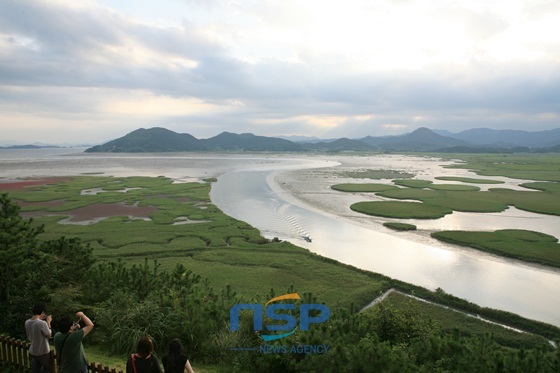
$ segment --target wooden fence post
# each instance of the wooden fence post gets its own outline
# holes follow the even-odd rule
[[[7,337],[3,336],[1,336],[0,339],[0,361],[7,361],[7,347],[6,343]]]
[[[28,355],[29,348],[29,344],[23,341],[19,340],[16,341],[16,346],[18,361],[18,366],[22,368],[22,370],[23,370],[29,367],[29,353]]]
[[[56,354],[54,350],[52,349],[51,348],[49,359],[50,357],[50,362],[51,372],[55,373],[56,371],[57,373],[56,358]]]
[[[15,339],[11,338],[6,342],[8,342],[8,346],[7,347],[8,351],[7,356],[7,361],[13,364],[14,360],[13,351],[12,347],[13,341]]]

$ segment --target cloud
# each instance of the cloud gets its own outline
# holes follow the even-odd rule
[[[260,1],[256,3],[205,1],[171,1],[160,4],[152,17],[149,2],[30,0],[0,2],[0,15],[0,134],[12,134],[14,125],[38,129],[35,133],[56,138],[60,123],[75,123],[75,136],[83,129],[84,138],[109,139],[141,126],[164,125],[207,138],[225,130],[265,135],[312,134],[317,136],[362,137],[368,135],[393,134],[398,129],[409,131],[419,125],[454,130],[485,126],[543,129],[557,127],[560,109],[560,7],[551,2],[490,3],[481,1],[435,2],[397,1],[327,3],[315,0]]]

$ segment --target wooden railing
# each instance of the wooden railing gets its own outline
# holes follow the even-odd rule
[[[29,357],[28,352],[30,343],[5,336],[0,336],[0,364],[8,366],[13,369],[11,370],[22,372],[28,372],[30,369]],[[122,371],[92,362],[88,364],[88,371],[91,373],[123,373]],[[54,350],[51,350],[50,356],[52,372],[56,372],[56,354]]]

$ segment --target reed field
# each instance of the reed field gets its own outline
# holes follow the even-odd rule
[[[501,184],[505,181],[454,176],[437,176],[436,180],[455,181],[459,183],[436,184],[429,180],[400,178],[393,180],[393,184],[365,183],[348,183],[332,185],[333,190],[351,193],[371,193],[389,199],[384,201],[366,201],[354,203],[349,207],[354,211],[369,215],[398,219],[438,219],[454,211],[483,213],[505,211],[510,205],[529,212],[560,216],[560,154],[528,154],[524,155],[461,155],[445,156],[450,159],[459,158],[463,161],[447,167],[468,169],[485,176],[499,176],[520,179],[518,185],[528,190],[516,190],[508,188],[491,188],[485,191],[472,184]],[[433,232],[431,236],[443,241],[486,251],[499,255],[557,267],[560,266],[560,245],[554,237],[529,231],[502,230],[494,232],[467,232],[459,231]],[[399,221],[385,224],[399,224]]]
[[[9,197],[19,204],[24,217],[33,218],[33,225],[44,225],[45,231],[38,238],[52,240],[62,236],[78,238],[93,249],[93,255],[99,263],[121,263],[130,268],[148,268],[146,263],[154,261],[154,269],[171,272],[180,265],[204,279],[202,285],[216,289],[231,289],[241,300],[262,302],[286,291],[297,292],[306,299],[327,304],[333,310],[343,309],[356,311],[392,287],[438,304],[430,304],[395,294],[383,301],[384,307],[399,309],[399,316],[414,311],[419,319],[433,320],[439,331],[460,333],[465,336],[481,336],[492,332],[494,340],[506,348],[544,348],[548,342],[539,335],[518,333],[464,315],[441,306],[445,305],[464,311],[470,312],[550,338],[558,338],[560,331],[556,327],[508,313],[479,306],[445,293],[440,289],[432,291],[347,265],[320,256],[287,242],[262,237],[258,230],[246,223],[227,216],[210,201],[209,194],[212,179],[199,182],[179,183],[164,177],[111,177],[86,175],[77,177],[62,177],[48,183],[9,190]],[[331,186],[335,191],[355,193],[374,193],[390,200],[360,202],[351,206],[353,210],[368,214],[396,218],[418,217],[432,219],[457,211],[489,212],[501,211],[511,205],[519,208],[546,214],[560,215],[560,187],[550,175],[549,158],[538,158],[540,163],[532,168],[508,168],[504,173],[533,172],[540,177],[521,183],[528,191],[496,188],[481,192],[475,179],[446,177],[445,181],[455,181],[459,184],[438,184],[428,180],[410,179],[414,176],[398,170],[359,170],[351,177],[364,178],[394,176],[393,184],[370,183],[342,184]],[[492,252],[551,265],[555,261],[560,262],[557,240],[553,237],[529,231],[502,230],[494,232],[440,232],[435,238]],[[105,357],[105,350],[92,346],[90,359],[121,367],[122,360]],[[383,224],[394,230],[414,230],[416,226],[395,221]],[[199,371],[217,371],[213,365],[199,365]],[[522,256],[528,245],[533,251],[532,259]]]
[[[265,296],[273,287],[279,292],[293,286],[298,292],[309,293],[330,304],[364,305],[389,286],[381,275],[376,278],[335,263],[289,243],[265,239],[258,230],[243,222],[223,214],[209,199],[210,182],[194,183],[174,183],[168,178],[133,177],[119,178],[90,176],[61,179],[55,184],[31,187],[9,192],[10,196],[21,204],[23,215],[33,217],[35,224],[45,224],[45,233],[41,234],[43,239],[53,239],[61,236],[78,237],[93,248],[93,254],[98,260],[113,261],[120,258],[128,264],[142,264],[146,258],[157,260],[162,269],[171,270],[179,263],[207,280],[218,289],[228,283],[239,294],[249,299],[257,295]],[[143,216],[113,216],[120,206],[130,206],[128,213],[139,215],[133,209],[152,208]]]
[[[517,259],[551,266],[560,267],[560,245],[555,237],[538,232],[523,230],[499,230],[490,232],[470,231],[445,231],[432,233],[431,236],[439,240],[450,243],[474,248],[492,253]]]

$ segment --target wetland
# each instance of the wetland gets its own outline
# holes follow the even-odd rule
[[[163,266],[172,267],[178,258],[196,273],[213,279],[217,284],[227,282],[250,293],[264,293],[271,287],[282,289],[294,284],[308,284],[321,299],[331,302],[368,302],[387,286],[383,279],[373,283],[367,275],[359,276],[344,267],[319,265],[322,257],[433,290],[439,289],[483,306],[513,312],[532,319],[560,326],[559,307],[560,272],[555,268],[525,262],[437,240],[430,235],[436,231],[470,230],[485,218],[484,231],[518,228],[557,237],[560,220],[553,212],[558,202],[554,170],[558,168],[558,159],[553,156],[531,156],[536,163],[528,167],[519,156],[498,160],[508,167],[489,166],[478,159],[442,158],[438,156],[257,154],[80,154],[12,154],[3,157],[0,166],[5,185],[18,178],[63,176],[73,181],[40,188],[42,192],[29,194],[25,202],[29,204],[66,199],[64,203],[43,207],[48,213],[40,216],[41,207],[30,205],[24,207],[24,212],[53,227],[52,234],[76,234],[91,242],[97,257],[107,259],[121,257],[131,263],[140,263],[144,257],[156,258]],[[442,200],[451,212],[440,219],[419,219],[409,216],[398,218],[363,214],[350,208],[354,203],[385,201],[418,204]],[[82,209],[97,204],[113,204],[126,212],[119,216],[106,216],[89,224],[58,224],[63,219],[73,220],[65,211]],[[491,206],[485,213],[464,210],[466,194],[486,193],[505,196],[496,200],[481,198]],[[333,189],[333,185],[354,184],[374,185],[368,190],[341,191]],[[417,230],[395,231],[383,225],[391,222],[415,225]],[[90,193],[71,199],[61,193],[88,191],[101,187],[104,193]],[[214,205],[233,219],[216,217]],[[266,254],[259,250],[263,237],[269,240]],[[542,203],[538,193],[550,193],[549,203]],[[200,234],[210,226],[215,235]],[[137,210],[154,206],[158,212]],[[309,250],[309,255],[286,242]],[[187,218],[190,224],[172,225]],[[99,241],[99,231],[106,233]],[[159,191],[151,196],[150,189]],[[348,284],[342,290],[338,284]]]

